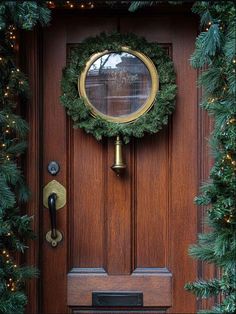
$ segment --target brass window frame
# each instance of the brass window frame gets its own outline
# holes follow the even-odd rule
[[[78,79],[78,88],[79,94],[85,101],[86,106],[88,107],[93,117],[99,116],[105,120],[110,122],[121,123],[127,123],[132,122],[136,120],[151,109],[156,98],[159,88],[159,76],[156,67],[151,59],[147,56],[141,52],[131,49],[127,47],[121,47],[120,52],[126,52],[131,54],[135,56],[141,60],[145,65],[150,73],[151,81],[151,91],[149,96],[142,107],[133,113],[126,116],[118,117],[113,117],[102,113],[93,106],[88,97],[86,93],[86,86],[85,86],[87,74],[92,64],[99,58],[108,53],[114,53],[118,51],[111,51],[107,50],[93,54],[91,56],[87,62],[85,67]]]

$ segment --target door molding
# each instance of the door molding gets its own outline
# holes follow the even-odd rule
[[[71,270],[67,276],[68,282],[68,288],[69,286],[67,297],[68,305],[72,307],[83,302],[85,306],[89,306],[91,304],[92,292],[97,291],[99,286],[99,291],[114,291],[114,286],[116,286],[116,291],[136,291],[138,287],[142,287],[141,291],[144,295],[144,307],[146,302],[153,300],[157,301],[164,310],[172,306],[172,275],[167,268],[138,268],[133,271],[129,280],[127,280],[127,275],[117,276],[108,275],[103,268],[87,269],[75,269],[77,268]],[[146,294],[150,300],[145,299]],[[150,305],[155,307],[155,304]]]
[[[42,126],[41,128],[42,114],[42,36],[39,28],[35,27],[33,31],[29,32],[22,31],[20,34],[20,65],[28,77],[31,93],[26,112],[23,112],[29,125],[28,143],[28,147],[25,158],[24,165],[26,180],[31,192],[31,197],[26,207],[27,214],[33,217],[32,222],[32,228],[37,236],[37,238],[28,242],[29,247],[24,257],[27,265],[32,265],[39,269],[40,269],[40,245],[41,241],[40,236],[40,211],[42,200],[41,191],[42,193],[41,172],[42,158],[40,154],[41,150]],[[26,313],[39,313],[40,299],[40,283],[39,279],[33,279],[28,281],[26,286],[28,299],[29,301],[26,308]]]

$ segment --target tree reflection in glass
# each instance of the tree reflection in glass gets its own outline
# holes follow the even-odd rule
[[[116,52],[112,53],[108,53],[103,55],[93,62],[87,72],[85,83],[86,94],[93,107],[99,112],[108,116],[115,117],[126,117],[136,112],[144,106],[151,93],[152,82],[150,73],[144,62],[134,55],[126,52],[121,52],[119,53]]]

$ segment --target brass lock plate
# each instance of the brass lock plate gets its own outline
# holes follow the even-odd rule
[[[50,243],[52,247],[56,247],[58,244],[59,243],[61,242],[63,238],[62,233],[58,230],[56,230],[56,236],[57,234],[56,238],[52,238],[51,234],[52,236],[51,230],[47,232],[46,237],[47,242]]]
[[[66,202],[66,190],[64,186],[60,184],[57,180],[52,180],[46,185],[45,186],[43,190],[43,203],[46,208],[48,208],[48,198],[52,193],[56,193],[57,194],[57,198],[56,207],[57,210],[65,206]]]

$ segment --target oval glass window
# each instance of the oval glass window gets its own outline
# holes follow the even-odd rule
[[[136,119],[151,108],[157,94],[159,83],[157,71],[155,66],[151,60],[142,53],[125,48],[122,48],[122,51],[116,52],[103,52],[92,55],[87,64],[79,80],[79,90],[80,94],[85,100],[86,105],[89,107],[93,115],[98,115],[109,121],[121,123],[130,122]]]

